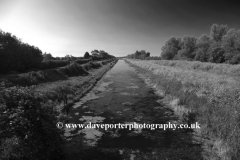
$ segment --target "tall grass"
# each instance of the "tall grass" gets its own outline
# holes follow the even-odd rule
[[[64,67],[62,71],[69,76],[67,80],[43,83],[36,86],[24,87],[15,86],[13,87],[6,86],[5,83],[0,83],[0,159],[65,159],[64,152],[64,143],[63,130],[59,130],[55,126],[57,122],[66,120],[66,115],[62,112],[69,110],[73,103],[77,101],[87,92],[91,89],[94,85],[104,74],[108,70],[117,62],[113,61],[99,69],[90,71],[88,76],[81,76],[69,77],[73,74],[80,72],[77,67],[83,68],[82,66],[73,64],[67,67]],[[100,63],[94,63],[95,68],[101,66]],[[37,77],[31,73],[31,75],[33,77]]]
[[[35,91],[40,93],[45,96],[46,101],[50,100],[50,101],[55,103],[56,102],[60,104],[57,108],[61,108],[64,107],[62,103],[65,100],[67,100],[68,106],[71,107],[71,105],[75,102],[79,101],[82,96],[92,88],[97,81],[98,80],[103,76],[105,72],[109,70],[117,61],[112,61],[107,65],[97,70],[94,70],[89,73],[89,76],[78,76],[70,77],[66,80],[60,81],[51,82],[40,84],[36,86]],[[99,63],[95,63],[98,69],[100,65]]]
[[[240,159],[240,124],[239,126],[240,118],[240,83],[236,78],[238,75],[237,70],[240,68],[239,65],[233,66],[221,64],[222,65],[216,64],[196,62],[176,61],[140,61],[128,60],[129,62],[143,70],[142,72],[155,86],[159,90],[166,96],[172,97],[171,105],[176,112],[183,119],[194,121],[198,121],[201,125],[201,130],[198,131],[198,134],[205,138],[205,142],[203,144],[206,153],[208,153],[208,159],[214,159],[213,157],[221,159]]]
[[[160,60],[152,60],[151,63],[152,63],[164,66],[170,66],[174,67],[179,68],[190,70],[207,71],[208,73],[212,73],[226,75],[236,76],[240,76],[240,65],[221,64],[215,64],[207,62],[191,61],[182,61],[178,60],[172,61],[164,60],[158,61]]]

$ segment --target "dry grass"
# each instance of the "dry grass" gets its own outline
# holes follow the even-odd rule
[[[174,61],[162,60],[161,61],[157,60],[152,60],[151,63],[157,64],[163,66],[171,66],[175,67],[189,70],[206,71],[209,73],[213,73],[218,74],[236,76],[240,76],[240,65],[221,64],[215,64],[207,62],[203,63],[204,62],[192,61],[182,61],[178,60]]]
[[[236,77],[238,77],[240,73],[240,65],[216,64],[196,62],[180,61],[144,61],[127,60],[145,71],[143,72],[147,72],[146,76],[152,81],[159,90],[164,90],[165,96],[170,95],[176,98],[171,101],[171,105],[177,114],[181,117],[186,113],[194,115],[196,119],[201,125],[201,136],[206,137],[210,139],[207,149],[211,152],[217,154],[215,155],[222,159],[238,159],[240,156],[240,124],[239,126],[240,118],[240,83]]]

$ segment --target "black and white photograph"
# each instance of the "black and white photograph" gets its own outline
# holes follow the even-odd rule
[[[234,0],[0,0],[0,160],[240,160],[240,1]]]

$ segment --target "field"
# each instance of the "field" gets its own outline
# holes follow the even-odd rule
[[[239,77],[240,65],[217,64],[197,62],[161,60],[162,61],[154,60],[133,60],[127,59],[128,62],[140,72],[148,83],[152,85],[161,96],[164,97],[162,103],[167,103],[172,108],[182,121],[190,122],[197,121],[201,124],[201,129],[197,130],[193,133],[198,141],[198,143],[203,143],[203,152],[206,157],[210,157],[210,159],[218,158],[227,159],[237,159],[240,155],[240,138],[239,140],[240,128],[239,124],[240,116],[239,114],[240,110],[239,104],[240,100],[240,86]]]

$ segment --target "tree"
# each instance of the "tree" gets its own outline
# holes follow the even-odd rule
[[[222,47],[225,51],[224,57],[225,55],[225,60],[230,63],[230,61],[236,63],[236,61],[234,60],[232,61],[233,57],[235,59],[238,54],[240,54],[240,51],[238,47],[239,46],[238,42],[239,44],[239,38],[240,36],[238,32],[234,29],[230,29],[224,37],[223,36],[222,43]]]
[[[133,53],[134,54],[130,54],[125,57],[133,59],[135,58],[135,54]]]
[[[208,62],[209,61],[213,63],[223,63],[225,61],[224,56],[224,50],[220,47],[215,47],[217,48],[213,48],[210,53],[211,53],[209,56]]]
[[[105,59],[109,58],[109,54],[106,52],[102,50],[99,51],[99,56],[103,58],[104,59]]]
[[[139,58],[141,54],[141,52],[137,50],[134,54],[134,58],[139,59]]]
[[[195,37],[191,36],[184,36],[181,38],[181,42],[179,43],[179,47],[182,48],[178,51],[177,58],[178,59],[193,59],[195,57],[194,52],[194,51],[196,47],[196,41],[197,39]]]
[[[77,58],[71,55],[69,55],[67,54],[64,58],[65,60],[72,61],[76,60]]]
[[[220,42],[225,34],[227,33],[227,27],[228,29],[227,25],[223,25],[213,24],[211,27],[210,31],[210,35],[211,39],[217,42]]]
[[[92,56],[98,56],[99,51],[95,49],[96,50],[91,51]]]
[[[180,49],[179,44],[181,40],[180,39],[180,38],[171,37],[170,39],[166,41],[164,46],[162,48],[161,58],[163,59],[170,60],[174,58],[177,54],[179,49]]]
[[[145,51],[145,50],[138,51],[138,49],[135,53],[127,55],[126,57],[128,58],[137,59],[142,59],[143,60],[147,58],[145,57],[150,57],[150,53]]]
[[[52,55],[50,54],[52,53],[48,53],[47,55],[46,51],[43,55],[43,60],[45,60],[45,61],[53,59]]]
[[[211,44],[211,41],[209,36],[205,34],[202,35],[197,39],[196,44],[196,50],[193,52],[195,52],[194,55],[195,55],[194,60],[200,61],[203,62],[207,62],[208,56],[207,52]]]
[[[232,64],[239,64],[240,62],[240,52],[236,52],[238,53],[234,54],[234,56],[230,59],[229,63]]]
[[[84,57],[86,59],[90,58],[90,54],[87,52],[85,52]]]
[[[210,45],[211,41],[210,42],[210,37],[208,35],[204,34],[202,35],[197,39],[196,43],[196,47],[201,48],[203,48],[208,49]]]
[[[146,57],[150,57],[150,52],[147,52],[146,55]]]
[[[11,33],[0,31],[0,73],[6,73],[10,71],[18,71],[22,72],[32,68],[37,68],[39,67],[42,60],[43,60],[42,51],[38,48],[25,43],[22,43],[20,39],[19,39],[15,36],[11,35]]]
[[[141,50],[140,52],[139,59],[140,59],[144,60],[147,56],[147,55],[145,50]]]
[[[240,30],[237,31],[236,40],[235,47],[239,52],[240,50]]]

